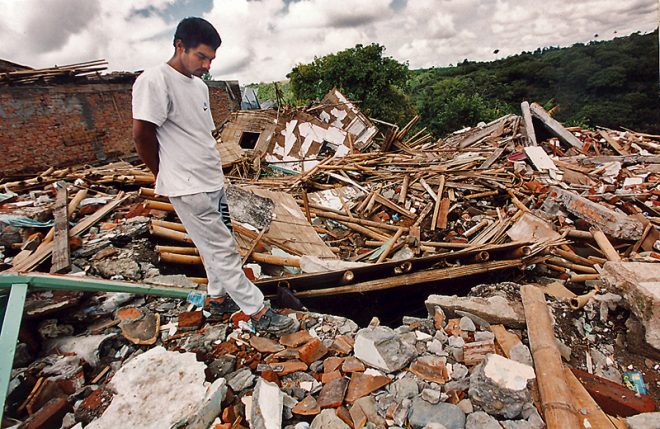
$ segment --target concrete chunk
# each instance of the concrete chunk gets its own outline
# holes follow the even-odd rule
[[[523,328],[525,324],[524,310],[521,302],[507,300],[504,296],[498,295],[494,295],[486,298],[478,297],[465,297],[438,295],[430,295],[425,302],[430,317],[434,316],[436,307],[442,308],[447,315],[451,317],[457,315],[456,311],[468,312],[477,316],[492,324],[502,324],[512,327]]]
[[[519,416],[525,404],[532,399],[528,387],[528,382],[536,377],[533,368],[495,354],[488,354],[482,364],[478,365],[470,377],[470,386],[468,392],[470,399],[475,407],[493,415],[501,415],[509,419]]]
[[[257,429],[278,429],[282,427],[283,395],[277,384],[266,381],[260,377],[256,384],[253,396],[251,410],[250,427]]]
[[[116,392],[110,405],[102,416],[88,425],[88,429],[115,429],[120,421],[122,427],[136,427],[148,429],[168,428],[177,425],[198,429],[207,428],[221,411],[221,403],[227,391],[224,379],[219,379],[210,385],[205,382],[205,364],[196,360],[195,354],[171,352],[159,346],[151,349],[129,361],[119,369],[109,384],[111,389]]]
[[[589,200],[572,192],[556,187],[552,187],[548,198],[556,201],[565,206],[568,211],[602,230],[606,234],[617,238],[629,240],[636,240],[640,239],[644,230],[644,225],[637,219],[622,213],[617,212],[607,207]]]
[[[355,356],[366,364],[389,373],[399,370],[409,363],[416,354],[415,349],[411,346],[401,341],[393,329],[383,326],[363,328],[356,335],[354,348]]]
[[[624,298],[633,314],[639,318],[645,329],[645,341],[655,349],[660,350],[660,264],[653,263],[612,261],[604,264],[604,280],[619,291]]]

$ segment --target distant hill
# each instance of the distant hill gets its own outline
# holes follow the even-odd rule
[[[482,121],[489,121],[509,112],[519,113],[521,100],[538,101],[547,108],[558,107],[555,117],[563,123],[590,126],[598,125],[613,128],[625,127],[644,132],[660,133],[660,104],[658,86],[658,31],[649,34],[634,34],[608,41],[577,44],[567,48],[545,48],[490,62],[464,62],[452,67],[413,70],[408,89],[418,111],[422,117],[420,123],[438,136]]]

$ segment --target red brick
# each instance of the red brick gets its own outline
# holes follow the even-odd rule
[[[200,328],[204,322],[204,317],[202,311],[193,311],[191,312],[185,312],[179,313],[178,318],[178,330],[196,330]]]
[[[21,429],[59,429],[64,417],[72,408],[71,404],[64,398],[54,398],[44,405],[21,426]]]

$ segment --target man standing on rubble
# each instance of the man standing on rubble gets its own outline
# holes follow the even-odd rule
[[[223,183],[224,179],[220,157],[212,134],[214,123],[211,115],[208,88],[200,77],[207,73],[221,43],[220,35],[209,22],[200,18],[185,18],[178,24],[174,37],[174,53],[170,60],[142,73],[133,85],[133,136],[138,154],[156,177],[156,194],[168,196],[176,212],[200,253],[207,273],[210,310],[217,314],[229,314],[241,310],[250,317],[256,330],[280,335],[297,330],[299,324],[294,319],[279,314],[264,305],[264,297],[260,290],[245,276],[233,236]]]

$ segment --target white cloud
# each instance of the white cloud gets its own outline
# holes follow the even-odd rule
[[[449,65],[464,60],[488,60],[548,46],[568,46],[574,43],[593,41],[597,33],[600,40],[641,31],[652,31],[657,25],[657,0],[555,0],[406,0],[393,9],[391,0],[258,0],[206,0],[211,6],[203,16],[217,27],[224,41],[211,70],[216,78],[237,79],[244,83],[282,79],[296,64],[362,43],[380,43],[386,47],[386,53],[401,61],[409,61],[412,68]],[[102,58],[108,59],[110,70],[139,70],[167,60],[172,52],[171,41],[177,22],[193,6],[186,0],[0,0],[0,58],[36,67],[45,67]],[[182,16],[171,16],[174,10]]]

